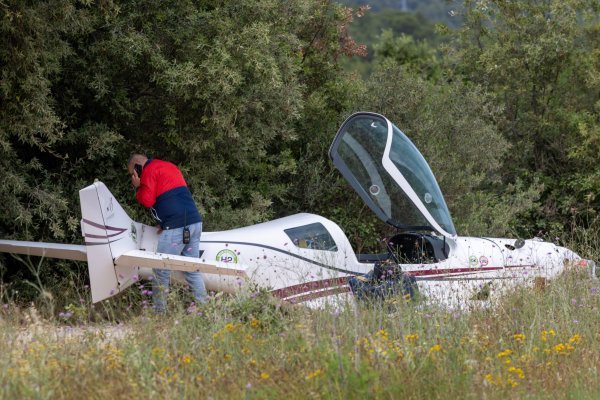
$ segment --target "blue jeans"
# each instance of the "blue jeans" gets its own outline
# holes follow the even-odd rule
[[[165,230],[159,235],[157,252],[161,253],[188,256],[197,258],[199,255],[199,248],[200,238],[202,231],[202,221],[188,226],[190,233],[190,241],[187,245],[183,243],[183,232],[184,228],[178,228]],[[170,270],[160,269],[154,269],[155,278],[153,282],[153,301],[154,307],[157,312],[162,312],[166,311],[166,299],[170,282]],[[183,272],[185,278],[190,287],[197,302],[202,303],[207,303],[207,294],[204,282],[200,272]]]

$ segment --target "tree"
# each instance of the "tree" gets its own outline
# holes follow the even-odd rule
[[[350,15],[345,7],[326,2],[308,0],[286,4],[276,1],[209,2],[197,1],[140,1],[62,4],[72,14],[66,15],[78,29],[56,28],[52,15],[40,14],[37,22],[55,43],[42,42],[39,47],[62,51],[53,61],[51,75],[45,75],[47,90],[33,91],[36,96],[44,93],[45,105],[54,125],[42,128],[46,137],[54,129],[53,140],[41,141],[53,153],[42,159],[39,170],[55,174],[51,180],[56,192],[64,191],[63,205],[77,203],[76,191],[96,177],[105,181],[118,198],[132,198],[125,174],[124,160],[133,149],[181,163],[195,195],[207,216],[206,229],[222,229],[259,222],[275,215],[274,203],[283,204],[301,153],[297,149],[311,148],[315,129],[300,121],[305,106],[327,96],[326,116],[338,113],[343,102],[344,80],[339,74],[338,59],[361,50],[346,32]],[[144,216],[138,207],[125,203],[135,218]],[[23,108],[11,110],[14,115],[23,115]],[[76,225],[70,225],[71,234],[77,236]],[[41,125],[29,119],[33,126]]]
[[[327,160],[323,145],[347,101],[352,83],[340,75],[339,59],[362,51],[347,32],[353,11],[329,1],[311,0],[284,2],[272,0],[213,1],[171,0],[89,1],[59,0],[44,2],[0,1],[1,60],[0,107],[0,139],[3,169],[0,196],[8,211],[0,217],[1,236],[36,240],[80,242],[78,190],[98,178],[104,181],[133,218],[152,222],[146,212],[135,203],[125,164],[131,151],[141,151],[179,163],[204,214],[206,230],[220,230],[260,222],[304,204],[294,194],[304,192],[310,180],[297,179],[298,166]]]
[[[38,238],[52,238],[65,239],[70,231],[78,227],[78,219],[68,203],[69,197],[57,183],[61,168],[48,169],[44,163],[49,162],[57,167],[66,160],[63,156],[55,151],[55,145],[64,139],[64,122],[56,110],[56,100],[53,93],[53,82],[61,71],[63,60],[71,54],[71,49],[63,36],[80,32],[83,28],[78,24],[86,18],[69,0],[56,0],[43,2],[4,1],[0,3],[0,108],[0,200],[4,209],[0,217],[0,231],[3,237]]]
[[[390,119],[411,139],[424,155],[439,183],[453,217],[458,232],[462,235],[505,235],[509,232],[514,213],[529,209],[536,196],[535,190],[517,193],[518,188],[501,186],[501,162],[510,146],[497,130],[496,121],[502,109],[495,104],[493,97],[485,93],[480,86],[455,80],[440,79],[436,82],[428,81],[410,69],[400,65],[395,60],[389,59],[379,65],[369,82],[361,103],[363,108],[381,113]]]
[[[460,74],[468,80],[482,85],[486,91],[496,94],[497,104],[503,107],[503,117],[499,125],[502,134],[513,146],[504,161],[504,182],[512,182],[519,177],[529,184],[538,179],[545,186],[540,211],[533,215],[533,224],[539,229],[560,228],[573,211],[584,208],[590,210],[600,205],[594,193],[598,186],[594,183],[595,158],[580,144],[595,140],[599,118],[598,100],[599,96],[598,29],[598,2],[589,0],[547,1],[499,1],[466,1],[465,26],[457,34],[455,44],[447,49]]]
[[[435,80],[439,79],[441,72],[441,64],[436,50],[426,41],[417,41],[411,36],[404,34],[395,37],[391,30],[384,30],[379,41],[374,44],[374,58],[376,62],[381,62],[386,59],[390,59],[395,60],[398,65],[402,65],[406,69],[429,80]]]

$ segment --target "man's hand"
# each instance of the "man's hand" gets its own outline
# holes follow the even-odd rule
[[[131,182],[134,187],[137,188],[140,186],[140,178],[135,170],[131,173]]]
[[[157,234],[159,234],[160,235],[163,231],[162,226],[161,228],[160,224],[157,224],[156,226],[157,230]]]

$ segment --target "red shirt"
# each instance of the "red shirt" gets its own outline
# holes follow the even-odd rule
[[[140,181],[140,185],[137,191],[136,196],[137,200],[144,206],[149,208],[154,206],[158,196],[170,190],[178,187],[187,186],[182,174],[176,165],[169,162],[156,159],[151,159],[145,164]]]
[[[158,221],[163,229],[169,229],[187,226],[202,221],[202,217],[197,208],[181,172],[173,163],[154,159],[146,162],[140,178],[140,185],[136,193],[137,200],[144,206],[152,209],[154,218]]]

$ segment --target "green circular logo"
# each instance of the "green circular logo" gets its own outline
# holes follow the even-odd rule
[[[469,259],[469,265],[472,267],[477,267],[479,263],[477,257],[473,256],[470,256]]]
[[[221,262],[228,263],[237,263],[238,261],[237,254],[233,251],[228,249],[224,249],[220,251],[219,251],[216,256],[216,260]]]

